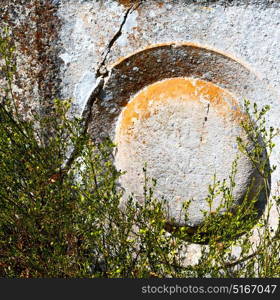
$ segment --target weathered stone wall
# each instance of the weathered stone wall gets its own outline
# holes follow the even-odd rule
[[[151,105],[143,110],[136,105],[132,110],[133,121],[128,129],[134,136],[142,134],[141,138],[123,145],[117,157],[117,165],[122,168],[128,165],[131,171],[124,185],[139,193],[137,182],[141,164],[148,158],[155,167],[150,174],[159,180],[159,185],[178,200],[184,194],[184,179],[193,165],[195,175],[190,182],[186,180],[194,194],[188,190],[187,197],[196,196],[209,184],[209,168],[226,177],[235,152],[234,140],[240,128],[231,117],[241,108],[244,97],[260,106],[271,105],[267,126],[280,127],[280,91],[280,2],[271,0],[196,0],[138,0],[62,0],[44,1],[4,1],[2,7],[10,16],[19,51],[19,88],[26,93],[27,105],[33,107],[37,105],[34,99],[44,99],[45,103],[50,103],[54,95],[73,99],[73,113],[90,117],[86,123],[94,139],[108,135],[121,144],[125,137],[119,129],[124,122],[125,114],[129,115],[129,100],[143,94]],[[202,82],[199,90],[192,86],[179,97],[174,95],[173,86],[169,91],[162,92],[162,99],[154,105],[156,99],[144,89],[153,90],[155,82],[165,85],[159,81],[177,77],[182,81],[187,78],[188,84]],[[272,196],[279,189],[280,167],[280,141],[277,137],[275,150],[269,163],[278,167],[272,178]],[[254,171],[244,160],[241,166],[241,189],[236,193],[243,194],[244,182],[249,180]],[[225,98],[232,99],[229,110],[221,118],[217,117],[221,107],[228,107],[230,100],[222,104]],[[217,93],[224,99],[218,103],[212,99],[213,90],[225,91]],[[271,223],[274,227],[279,219],[275,209],[272,214]],[[185,151],[186,141],[198,145],[194,149]],[[182,132],[172,136],[171,125],[172,121],[177,129]],[[199,247],[195,245],[188,253],[199,253]],[[191,254],[189,262],[194,262],[198,256]],[[195,99],[201,102],[200,106],[192,104]],[[222,128],[226,123],[229,134]],[[180,191],[180,195],[176,195],[176,185]],[[166,106],[172,97],[176,100]],[[173,141],[171,146],[164,140]],[[159,154],[152,153],[154,148]],[[213,154],[216,145],[220,145]],[[127,164],[126,156],[131,163]]]
[[[276,1],[189,1],[185,0],[117,1],[78,1],[67,0],[59,2],[58,16],[62,21],[60,36],[63,52],[59,55],[63,61],[60,71],[62,96],[74,99],[74,110],[79,114],[89,109],[88,103],[91,94],[101,88],[98,99],[92,106],[92,121],[89,126],[92,136],[97,139],[108,134],[120,144],[117,160],[117,166],[128,169],[128,176],[122,180],[123,185],[140,197],[141,164],[148,160],[151,165],[151,175],[158,179],[160,190],[168,197],[170,194],[175,202],[171,202],[176,217],[179,211],[178,202],[182,203],[184,184],[191,188],[191,192],[185,193],[189,197],[196,197],[209,183],[209,168],[225,176],[224,169],[229,169],[234,153],[234,147],[227,146],[224,150],[219,141],[224,132],[219,130],[219,122],[209,123],[203,121],[205,110],[193,108],[192,114],[183,113],[188,122],[181,115],[185,104],[177,110],[172,106],[150,106],[144,110],[136,105],[132,114],[134,120],[127,130],[134,135],[134,141],[128,143],[124,142],[125,136],[117,128],[122,125],[129,112],[128,104],[130,99],[144,88],[166,78],[183,77],[192,77],[212,82],[229,91],[240,105],[245,97],[261,106],[269,104],[271,109],[268,115],[268,126],[279,128],[280,98],[279,88],[280,80],[280,3]],[[191,140],[194,145],[197,138],[185,132],[199,130],[208,130],[208,145],[203,151],[200,145],[192,150],[173,146],[182,139]],[[272,177],[272,194],[277,193],[280,168],[280,142],[278,137],[270,163],[279,167]],[[171,42],[178,45],[187,44],[197,49],[204,49],[206,55],[188,52],[187,58],[180,58],[183,54],[172,50]],[[198,257],[199,247],[195,245],[188,250],[189,256],[188,263],[194,263]],[[188,158],[197,159],[193,179],[183,179],[190,173],[191,165]],[[170,122],[185,133],[172,137],[170,130]],[[149,49],[156,49],[154,45],[166,46],[170,54],[164,55],[161,46],[151,55]],[[240,166],[245,178],[251,168],[244,164]],[[277,212],[273,210],[271,224],[275,226],[278,220]],[[146,95],[148,103],[157,101],[143,90],[141,95]],[[231,60],[232,68],[228,67],[226,60]],[[217,145],[216,149],[211,149],[211,145]],[[191,221],[198,222],[199,216]],[[186,98],[192,98],[187,92]],[[224,157],[231,158],[225,162]],[[193,215],[198,212],[194,208]],[[217,54],[221,59],[214,58]],[[173,141],[171,146],[167,141]]]
[[[46,0],[6,0],[0,2],[0,21],[1,29],[8,27],[10,31],[11,41],[16,50],[14,56],[16,59],[16,71],[13,84],[14,96],[18,104],[19,111],[24,116],[30,116],[33,110],[41,111],[45,110],[50,111],[53,98],[59,96],[59,86],[60,80],[59,73],[61,60],[58,56],[59,46],[59,41],[58,34],[60,30],[60,19],[56,16],[57,7],[52,1]],[[2,87],[5,86],[4,79],[4,74],[1,75]]]

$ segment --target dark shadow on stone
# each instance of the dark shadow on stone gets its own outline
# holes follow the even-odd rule
[[[216,242],[222,242],[226,240],[234,240],[240,237],[250,230],[256,225],[263,214],[265,210],[267,203],[267,199],[269,198],[271,189],[271,175],[268,176],[267,181],[267,186],[265,185],[263,177],[259,175],[255,175],[255,178],[259,177],[258,178],[259,183],[262,187],[260,191],[256,195],[256,191],[254,190],[248,194],[248,201],[252,200],[253,198],[257,199],[254,205],[254,211],[256,214],[253,219],[250,220],[251,223],[249,228],[247,227],[243,231],[241,227],[241,232],[224,237],[226,238],[216,239]],[[192,243],[205,245],[209,243],[210,239],[216,234],[212,231],[206,232],[200,231],[201,226],[194,227],[188,226],[179,226],[168,221],[165,226],[165,230],[175,235],[180,232],[181,228],[184,227],[186,233],[187,233],[183,240],[185,240]],[[271,170],[270,165],[268,160],[266,167],[268,174],[271,174]],[[244,216],[241,223],[244,224],[251,216]],[[228,218],[222,214],[216,218]],[[236,210],[233,209],[229,211],[234,215]],[[200,237],[201,241],[198,241]],[[265,152],[265,157],[267,157],[266,154]],[[244,194],[243,201],[245,197]]]

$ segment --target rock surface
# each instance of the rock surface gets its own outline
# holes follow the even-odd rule
[[[216,181],[230,178],[233,163],[239,153],[236,139],[239,135],[246,141],[246,136],[240,125],[242,115],[233,97],[224,90],[208,82],[191,78],[173,78],[152,84],[141,91],[133,98],[122,112],[117,126],[116,141],[118,148],[116,159],[117,168],[127,172],[121,178],[121,183],[126,192],[125,198],[133,193],[136,200],[144,202],[143,190],[144,182],[143,166],[147,163],[147,175],[157,180],[154,197],[166,199],[169,222],[179,225],[197,226],[203,223],[205,217],[203,212],[210,213],[210,207],[206,200],[209,193],[209,186],[214,184],[213,174],[216,174]],[[233,190],[234,200],[232,208],[241,203],[254,175],[257,176],[257,172],[249,160],[244,155],[238,158],[238,170],[235,176],[236,185]],[[222,194],[212,202],[211,212],[215,212],[221,203]],[[188,209],[188,218],[185,222],[183,206],[185,201],[190,201]]]
[[[126,173],[121,180],[122,185],[126,190],[126,198],[132,193],[139,201],[143,201],[143,166],[148,162],[148,176],[157,180],[156,196],[167,200],[169,219],[174,218],[174,222],[178,225],[196,226],[203,222],[203,211],[210,210],[206,201],[209,185],[213,183],[213,175],[217,174],[217,180],[229,180],[232,164],[239,152],[236,141],[237,136],[247,139],[239,126],[242,114],[240,104],[243,98],[256,98],[261,91],[264,97],[270,98],[270,91],[264,88],[255,74],[239,62],[222,53],[190,43],[172,43],[154,46],[135,53],[114,65],[98,101],[93,104],[93,117],[90,129],[93,137],[98,140],[107,135],[116,141],[118,148],[116,159],[116,166]],[[238,172],[236,176],[237,187],[234,192],[236,204],[240,203],[256,171],[245,157],[241,157],[238,162]],[[190,219],[186,223],[182,214],[182,203],[191,199],[189,210]],[[219,196],[215,201],[213,209],[217,209],[220,203]]]
[[[93,137],[97,139],[109,135],[114,139],[118,138],[117,125],[122,113],[136,94],[146,87],[169,78],[193,78],[205,81],[217,86],[233,97],[240,108],[244,97],[261,106],[268,104],[272,107],[267,118],[267,126],[280,127],[280,108],[279,104],[280,94],[280,2],[271,0],[204,0],[200,1],[182,0],[154,0],[144,1],[114,0],[73,0],[47,1],[31,0],[31,8],[22,1],[12,1],[1,2],[0,7],[9,7],[9,13],[17,20],[17,11],[26,11],[18,30],[22,56],[18,63],[22,71],[20,76],[23,83],[19,88],[25,90],[28,100],[28,106],[36,106],[39,102],[38,98],[49,99],[51,95],[59,95],[63,98],[74,98],[73,112],[82,115],[79,110],[88,109],[87,101],[90,94],[95,92],[95,85],[100,89],[101,76],[106,80],[100,98],[92,107],[93,118],[89,129]],[[183,104],[181,109],[177,109],[172,120],[180,130],[196,123],[209,130],[207,122],[203,125],[206,107],[193,105],[190,109],[197,110],[198,120],[191,115],[189,123],[184,125],[184,116],[188,114],[187,104]],[[270,160],[270,164],[278,166],[272,177],[271,195],[275,195],[279,188],[280,164],[280,139],[277,137],[275,148]],[[199,246],[193,244],[187,263],[193,263],[198,261]],[[279,215],[274,208],[270,221],[272,227],[277,226]],[[172,123],[166,122],[166,118],[158,118],[163,122],[166,137]],[[213,165],[213,154],[211,150],[210,158],[203,156],[204,162]],[[170,105],[160,111],[164,115],[175,108]],[[225,139],[225,135],[217,124],[213,124],[219,134]],[[178,155],[182,154],[182,160],[187,160],[187,153],[176,150]],[[147,118],[138,128],[147,126],[151,119]],[[224,122],[220,119],[211,110],[213,120]],[[153,130],[154,137],[163,138],[157,130]],[[191,47],[177,47],[173,45],[187,43]],[[168,44],[169,46],[155,48],[150,45]],[[171,135],[171,139],[176,145],[177,137]],[[28,71],[31,64],[34,71],[31,75]],[[127,56],[132,58],[127,66]],[[36,98],[35,104],[31,105],[32,99]],[[56,90],[60,82],[60,93]],[[153,117],[154,127],[157,121]],[[185,142],[189,136],[185,133]],[[231,154],[235,154],[233,145]],[[149,154],[148,147],[144,152]],[[152,147],[160,148],[158,144]],[[48,5],[52,2],[55,7]],[[178,163],[179,159],[172,162]]]
[[[63,24],[59,34],[63,50],[61,54],[65,61],[61,68],[61,89],[63,97],[76,99],[75,91],[81,90],[84,83],[83,79],[88,72],[95,73],[102,62],[108,69],[121,58],[155,44],[175,42],[190,42],[221,51],[241,62],[249,68],[260,80],[258,85],[243,84],[243,88],[247,89],[245,94],[247,98],[260,106],[269,104],[271,109],[268,115],[268,126],[280,127],[279,120],[280,108],[279,104],[280,68],[280,5],[279,1],[261,0],[253,0],[243,1],[239,0],[199,1],[180,0],[125,1],[108,0],[104,1],[61,0],[59,5],[58,14]],[[277,145],[271,159],[271,164],[280,165],[280,160],[278,154],[280,150],[280,142],[279,138],[275,140]],[[279,167],[272,177],[272,191],[276,192],[280,169]],[[119,114],[119,104],[112,105],[111,110]],[[140,4],[139,8],[130,4]],[[94,107],[93,112],[99,113]],[[208,73],[203,79],[207,80]],[[158,71],[152,70],[151,74]],[[222,88],[228,88],[222,84]],[[262,95],[264,90],[266,95]],[[238,101],[243,101],[240,97]]]

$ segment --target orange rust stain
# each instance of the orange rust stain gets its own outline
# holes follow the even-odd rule
[[[226,117],[230,114],[238,121],[242,115],[239,109],[236,101],[233,96],[223,89],[212,83],[197,79],[189,78],[174,78],[161,81],[153,84],[145,88],[136,95],[125,107],[121,115],[120,132],[126,132],[131,130],[135,120],[143,120],[149,118],[151,114],[155,114],[155,109],[156,105],[168,105],[172,101],[182,102],[189,101],[207,101],[211,106],[215,106],[217,111],[222,117]],[[236,106],[233,111],[232,106]]]
[[[140,1],[130,0],[118,0],[118,2],[126,7],[131,6],[131,5],[136,3],[136,4]]]

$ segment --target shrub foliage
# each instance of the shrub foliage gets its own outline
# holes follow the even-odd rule
[[[214,175],[208,196],[209,210],[205,212],[206,222],[198,228],[176,227],[171,224],[167,224],[164,199],[155,199],[153,192],[156,188],[156,181],[146,178],[143,188],[143,204],[137,203],[131,195],[125,206],[119,207],[123,192],[117,183],[121,173],[116,170],[113,162],[115,145],[108,139],[97,145],[82,129],[83,120],[67,118],[70,101],[54,100],[54,112],[48,115],[34,114],[32,120],[25,120],[18,114],[13,95],[13,73],[15,69],[13,52],[7,32],[3,29],[0,41],[0,58],[6,84],[1,87],[0,116],[0,276],[13,278],[22,277],[60,277],[64,278],[81,277],[131,277],[135,278],[152,277],[280,277],[279,250],[279,230],[273,231],[269,223],[270,207],[279,205],[279,195],[270,195],[270,175],[275,170],[274,166],[268,167],[268,161],[274,147],[273,139],[277,133],[274,128],[266,128],[265,115],[269,107],[259,109],[255,104],[251,111],[249,102],[245,100],[245,110],[252,116],[242,124],[255,147],[250,149],[244,141],[238,139],[240,151],[246,154],[257,167],[264,180],[264,185],[260,190],[267,199],[267,211],[259,218],[255,203],[258,195],[252,200],[245,196],[243,203],[234,213],[230,209],[233,198],[234,177],[238,166],[238,158],[233,164],[230,179],[223,181],[217,181]],[[187,250],[194,243],[200,244],[201,254],[197,262],[191,265],[185,264]],[[225,211],[222,215],[211,213],[211,203],[218,194],[223,194],[223,200],[219,209]],[[70,165],[66,163],[73,148],[76,154]],[[252,234],[259,236],[259,242],[252,242]],[[188,202],[186,201],[184,216],[188,217]],[[234,250],[240,252],[237,259]]]

